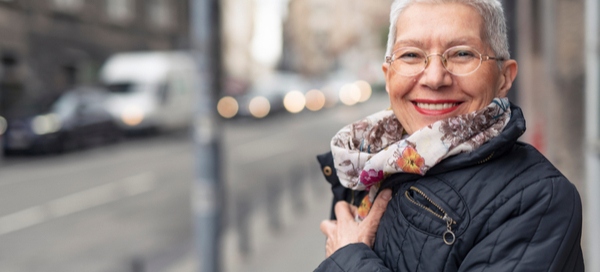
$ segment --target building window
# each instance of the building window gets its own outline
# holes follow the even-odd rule
[[[80,11],[82,9],[84,2],[83,0],[53,0],[54,8],[58,11],[72,13]]]
[[[148,18],[150,25],[155,26],[161,28],[167,28],[171,26],[172,16],[168,1],[164,0],[150,0],[147,7],[148,13]]]
[[[107,8],[107,14],[110,19],[115,22],[126,22],[132,20],[134,17],[134,12],[135,8],[133,0],[106,0]]]

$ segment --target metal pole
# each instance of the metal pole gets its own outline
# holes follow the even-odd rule
[[[190,0],[191,18],[191,39],[193,48],[195,52],[199,69],[196,108],[194,119],[194,134],[196,157],[195,165],[196,173],[192,191],[192,200],[195,228],[194,232],[197,258],[199,266],[197,271],[206,272],[216,272],[220,270],[220,215],[222,198],[219,170],[220,166],[219,145],[220,128],[216,112],[216,96],[221,88],[220,19],[220,9],[218,0]]]
[[[591,271],[600,271],[600,259],[597,257],[600,252],[600,236],[597,229],[600,223],[600,155],[598,146],[600,135],[599,131],[600,117],[599,107],[600,75],[600,54],[599,50],[600,46],[598,37],[600,25],[600,5],[597,0],[586,0],[585,5],[585,58],[586,62],[585,101],[585,138],[586,165],[585,206],[584,223],[585,237],[584,242],[586,270]]]

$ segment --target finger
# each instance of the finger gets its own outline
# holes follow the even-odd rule
[[[352,214],[350,206],[351,206],[348,202],[342,201],[340,201],[336,203],[335,208],[335,214],[337,219],[341,221],[344,220],[353,220],[354,218]]]
[[[333,253],[334,249],[333,240],[331,238],[327,238],[326,243],[326,257],[328,257]]]
[[[329,237],[332,237],[333,233],[337,227],[337,222],[334,220],[323,220],[320,225],[320,229],[322,232],[324,234]]]
[[[358,207],[354,206],[355,205],[350,205],[350,208],[353,219],[354,217],[355,219],[358,213]]]
[[[363,222],[367,221],[367,222],[371,223],[372,222],[377,222],[376,226],[381,218],[387,207],[387,205],[391,198],[391,189],[384,189],[375,200],[369,212],[369,213]]]
[[[333,254],[334,250],[334,246],[332,242],[331,243],[331,239],[327,239],[326,248],[326,258],[327,258]]]

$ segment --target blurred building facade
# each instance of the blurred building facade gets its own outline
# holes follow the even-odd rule
[[[283,66],[289,69],[295,70],[307,75],[318,76],[339,69],[347,69],[362,79],[374,82],[379,75],[383,79],[381,68],[384,58],[389,26],[389,14],[392,1],[330,0],[292,0],[289,5],[289,16],[286,22],[284,40],[286,45]]]
[[[585,55],[584,0],[550,0],[546,1],[530,0],[506,0],[504,5],[511,5],[516,13],[511,15],[516,27],[515,46],[514,50],[519,66],[516,89],[518,89],[516,102],[522,107],[527,123],[527,131],[522,139],[532,144],[549,158],[552,163],[583,192],[584,178],[584,162],[583,141],[584,137]]]
[[[225,80],[224,88],[226,94],[238,94],[244,91],[248,82],[252,78],[251,74],[254,64],[250,51],[250,45],[253,35],[252,30],[254,17],[254,2],[251,0],[222,0],[222,47],[223,65]]]
[[[223,0],[223,28],[224,69],[229,86],[237,87],[236,82],[250,82],[257,77],[278,70],[289,71],[312,77],[324,77],[337,70],[347,70],[358,77],[370,81],[376,81],[378,76],[383,79],[381,68],[384,56],[389,24],[389,11],[392,0],[378,1],[346,0],[280,0],[274,1],[252,0]],[[259,60],[252,50],[260,28],[256,27],[262,15],[263,4],[279,3],[275,11],[281,25],[274,29],[280,37],[272,39],[281,39],[281,51],[276,62],[266,63]]]
[[[116,52],[125,51],[185,49],[189,47],[189,28],[188,1],[147,0],[3,0],[0,3],[0,69],[0,110],[4,110],[22,97],[57,94],[76,85],[95,83],[98,69],[105,59]]]

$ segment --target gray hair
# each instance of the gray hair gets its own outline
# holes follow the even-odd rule
[[[484,40],[493,50],[496,57],[504,58],[506,60],[510,59],[510,54],[508,50],[508,46],[507,29],[502,5],[499,0],[395,0],[391,6],[390,21],[390,27],[386,52],[386,56],[391,56],[395,44],[397,28],[397,22],[400,15],[407,7],[414,3],[461,3],[475,8],[483,18],[484,28]],[[499,61],[499,66],[502,66]]]

